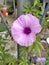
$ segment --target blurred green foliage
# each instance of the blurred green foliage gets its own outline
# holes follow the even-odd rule
[[[24,5],[24,10],[22,11],[26,14],[29,14],[27,13],[32,14],[40,19],[43,13],[42,12],[42,2],[41,4],[39,0],[34,0],[34,2],[32,6],[28,5]]]
[[[11,5],[7,8],[7,12],[10,14],[12,14],[14,11],[13,6]]]
[[[49,50],[48,48],[46,59],[46,65],[49,65]]]
[[[5,26],[1,23],[0,24],[0,32],[6,31],[6,30]]]
[[[34,44],[32,46],[28,47],[24,47],[19,50],[21,50],[20,55],[21,56],[23,57],[20,59],[18,59],[19,63],[19,65],[28,65],[28,55],[30,52],[30,56],[33,57],[33,52],[36,52],[38,57],[39,55],[41,57],[42,50],[44,50],[44,49],[40,41],[40,34],[37,34],[37,38],[36,36],[37,39],[35,43],[34,41]],[[5,64],[12,65],[16,65],[16,58],[8,54],[8,50],[9,52],[8,48],[6,51],[5,47],[7,43],[8,42],[1,37],[3,36],[0,36],[0,64],[3,65],[7,65]],[[26,14],[28,14],[28,13],[33,15],[39,18],[39,21],[42,16],[43,15],[42,10],[43,6],[42,8],[42,2],[41,4],[39,0],[34,0],[34,2],[32,6],[28,5],[24,5],[24,10],[22,11]],[[48,19],[49,19],[48,17],[44,19],[43,20],[41,23],[42,27],[42,31],[47,28],[48,25],[49,27],[47,20]],[[0,26],[0,32],[2,32],[6,30],[6,28],[1,25]],[[13,11],[12,7],[10,7],[6,10],[9,11],[11,11],[9,12]],[[49,60],[46,62],[47,63]]]
[[[3,5],[0,4],[0,12],[3,8]]]
[[[0,36],[0,64],[3,65],[7,65],[5,64],[12,65],[10,64],[15,65],[16,65],[16,59],[13,55],[12,57],[8,52],[10,50],[5,48],[5,47],[7,43],[7,39],[6,41],[3,37],[2,39],[2,36]]]
[[[28,60],[26,56],[21,58],[23,59],[21,60],[20,61],[19,65],[28,65]]]
[[[9,51],[9,49],[4,48],[7,46],[5,45],[9,43],[8,42],[6,38],[7,38],[8,34],[8,31],[7,33],[6,30],[7,32],[6,28],[3,23],[0,22],[0,65],[16,65],[16,60],[17,62],[16,58],[8,53]],[[6,32],[7,34],[4,34],[4,32]],[[1,32],[2,32],[2,33],[1,34]],[[3,36],[4,36],[4,37],[3,38]]]

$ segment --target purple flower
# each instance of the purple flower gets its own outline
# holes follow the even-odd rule
[[[11,31],[13,38],[18,44],[22,46],[27,46],[25,47],[30,46],[34,43],[33,42],[37,41],[36,40],[36,34],[40,32],[42,28],[40,24],[39,23],[39,19],[34,16],[30,14],[25,14],[27,15],[22,15],[18,18],[16,18],[18,19],[14,21],[12,27],[11,26]]]
[[[41,58],[39,56],[36,60],[36,62],[40,63],[41,62]]]
[[[46,58],[43,57],[41,58],[43,63],[44,62],[46,61]]]
[[[41,62],[45,62],[46,60],[46,58],[44,57],[38,57],[36,60],[36,62],[40,63]]]

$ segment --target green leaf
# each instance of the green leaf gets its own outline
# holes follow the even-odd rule
[[[36,44],[34,42],[33,45],[29,47],[29,53],[31,50],[32,52]]]
[[[41,23],[41,24],[43,28],[43,29],[47,28],[47,21],[44,19]]]
[[[34,0],[34,6],[36,6],[36,4],[40,1],[38,0]]]
[[[30,51],[33,52],[33,51],[36,52],[40,57],[41,55],[42,50],[44,50],[44,48],[40,42],[39,41],[35,41],[37,42],[34,42],[32,46],[29,47],[29,53]]]
[[[28,61],[27,57],[22,57],[21,61],[20,61],[19,65],[28,65]]]
[[[41,49],[39,49],[39,46],[37,44],[37,42],[34,48],[34,49],[38,56],[41,56]]]
[[[41,43],[38,41],[36,42],[39,48],[39,49],[44,50],[44,48],[42,44],[43,43]]]
[[[38,7],[42,7],[42,3],[40,2],[38,2],[37,5]]]
[[[38,33],[36,36],[36,40],[39,41],[40,41],[40,35]]]
[[[5,26],[1,23],[0,24],[0,32],[2,32],[6,30]]]

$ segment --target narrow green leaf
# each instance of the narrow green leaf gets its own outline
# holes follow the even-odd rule
[[[41,50],[44,50],[44,48],[42,44],[43,43],[41,43],[37,41],[37,44]]]

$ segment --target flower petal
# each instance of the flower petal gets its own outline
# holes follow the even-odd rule
[[[30,14],[28,14],[28,18],[30,18],[28,19],[30,21],[28,22],[29,26],[31,28],[32,32],[34,32],[35,34],[40,32],[42,28],[39,22],[39,19],[34,16],[31,15]],[[30,19],[30,20],[29,19]]]
[[[34,41],[35,43],[36,37],[35,35],[31,35],[27,36],[28,35],[21,34],[19,38],[17,38],[17,41],[19,45],[29,47],[27,46],[31,46],[33,43]]]
[[[33,33],[33,30],[35,34],[39,33],[39,31],[40,33],[42,28],[41,25],[37,25],[39,26],[33,26],[32,31]]]
[[[43,63],[44,62],[46,61],[46,58],[44,57],[41,58]]]
[[[40,57],[39,56],[36,60],[37,63],[40,63],[42,61]]]
[[[23,29],[23,28],[17,20],[16,19],[13,23],[12,27],[19,30],[19,29]]]
[[[26,25],[25,15],[21,15],[17,20],[22,27],[25,27]]]

